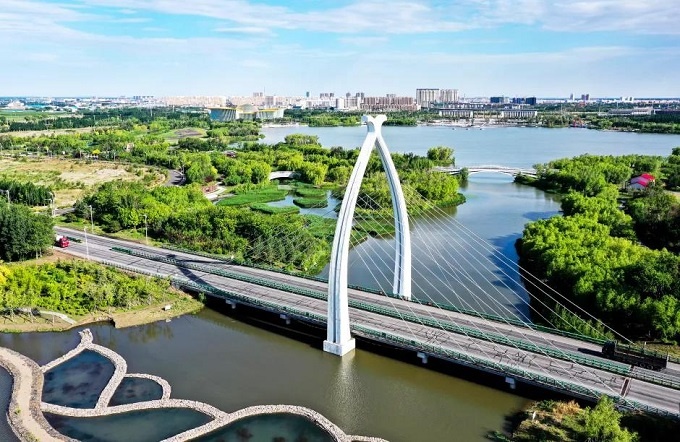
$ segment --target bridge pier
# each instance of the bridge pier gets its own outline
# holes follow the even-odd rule
[[[236,302],[228,299],[225,299],[225,303],[231,307],[231,309],[235,309],[236,307]]]
[[[428,355],[422,352],[418,352],[417,355],[418,358],[420,358],[423,364],[427,364],[428,362]]]

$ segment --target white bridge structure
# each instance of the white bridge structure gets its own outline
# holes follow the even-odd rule
[[[467,169],[469,175],[480,173],[499,173],[513,176],[522,175],[536,177],[537,171],[532,168],[523,168],[509,167],[498,165],[480,165],[478,166],[456,167],[453,166],[449,167],[436,167],[434,170],[455,175],[460,174],[465,169]]]
[[[372,150],[376,148],[386,173],[392,201],[395,227],[395,252],[393,292],[404,299],[411,299],[411,246],[409,224],[405,200],[398,175],[381,131],[383,122],[388,118],[384,115],[370,116],[362,116],[362,122],[366,124],[368,131],[347,186],[338,217],[330,261],[328,287],[328,319],[327,338],[322,345],[325,351],[341,356],[354,349],[356,341],[351,337],[348,301],[348,261],[350,240],[353,223],[353,217],[361,185]]]

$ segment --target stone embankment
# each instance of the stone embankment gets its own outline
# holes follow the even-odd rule
[[[29,414],[16,413],[15,419],[10,421],[21,439],[27,441],[33,440],[48,441],[54,440],[71,441],[51,428],[42,415],[41,411],[69,417],[98,417],[135,411],[165,408],[181,408],[192,409],[214,418],[206,424],[181,433],[167,439],[162,442],[175,442],[186,441],[206,434],[244,418],[266,414],[295,414],[306,418],[325,430],[338,442],[387,442],[382,439],[347,435],[336,425],[316,411],[304,407],[288,405],[267,405],[250,407],[229,413],[220,410],[210,405],[196,401],[170,398],[171,388],[168,382],[159,377],[145,374],[126,374],[127,364],[123,357],[111,350],[93,343],[93,337],[89,329],[80,332],[81,340],[78,346],[61,357],[41,367],[29,359],[7,349],[0,348],[0,362],[12,373],[15,383],[10,410],[31,409]],[[40,402],[42,390],[43,374],[58,365],[86,350],[94,351],[109,359],[115,365],[115,371],[101,395],[95,407],[90,409],[78,409]],[[112,396],[125,376],[150,379],[161,385],[163,392],[162,399],[115,406],[108,406]],[[14,359],[7,363],[7,358]],[[23,419],[16,419],[20,414]]]
[[[0,363],[11,375],[13,380],[12,395],[7,412],[7,419],[14,432],[21,441],[69,441],[70,439],[60,434],[47,423],[41,411],[41,400],[43,380],[43,373],[35,362],[24,356],[9,349],[0,347]]]

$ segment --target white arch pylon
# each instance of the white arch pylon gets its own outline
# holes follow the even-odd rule
[[[373,148],[377,148],[382,163],[386,173],[392,201],[395,225],[395,259],[393,285],[393,292],[403,298],[411,299],[411,247],[409,225],[405,200],[397,172],[381,132],[382,124],[388,118],[384,115],[371,116],[365,115],[361,121],[366,123],[368,131],[348,183],[341,206],[336,227],[330,262],[328,289],[328,315],[327,338],[323,345],[324,351],[341,356],[354,349],[356,341],[351,337],[348,307],[348,259],[353,217],[361,185]]]

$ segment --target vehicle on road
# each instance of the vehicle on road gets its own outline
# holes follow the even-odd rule
[[[602,355],[607,358],[632,365],[659,371],[667,367],[668,357],[656,352],[645,351],[644,349],[639,349],[632,347],[621,345],[616,341],[606,341],[602,348]]]
[[[62,248],[67,248],[70,244],[68,237],[61,235],[56,234],[58,235],[55,235],[55,246]]]

